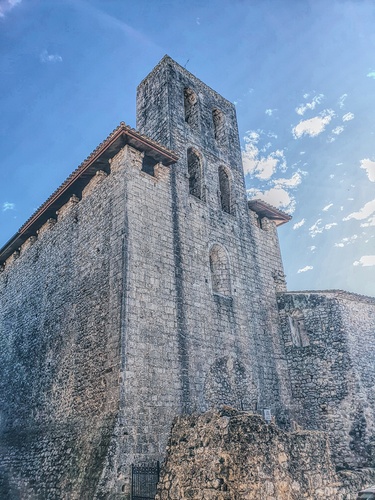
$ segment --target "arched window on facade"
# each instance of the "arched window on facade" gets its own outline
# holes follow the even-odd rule
[[[218,109],[214,109],[212,112],[212,116],[214,127],[214,133],[215,139],[219,145],[223,145],[225,141],[225,118],[223,113]]]
[[[189,193],[194,196],[200,199],[203,199],[202,172],[202,163],[201,159],[195,151],[191,148],[189,148],[187,154],[188,165],[189,187]]]
[[[230,270],[228,257],[224,247],[218,244],[214,244],[210,250],[209,259],[211,275],[212,291],[213,293],[218,294],[225,296],[231,296]]]
[[[198,128],[198,100],[197,96],[193,90],[189,88],[184,88],[184,100],[185,118],[185,122],[193,128]]]
[[[230,214],[232,213],[231,206],[232,202],[231,189],[231,182],[228,170],[223,166],[219,166],[218,172],[219,180],[219,190],[221,209],[226,212]]]

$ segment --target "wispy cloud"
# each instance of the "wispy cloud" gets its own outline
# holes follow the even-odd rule
[[[275,111],[276,113],[277,109],[266,109],[265,112],[265,114],[269,115],[267,116],[272,116]]]
[[[302,115],[308,110],[314,110],[317,104],[321,104],[320,103],[324,97],[324,95],[323,94],[319,94],[313,98],[311,102],[303,103],[305,104],[300,104],[295,110],[297,114]]]
[[[371,227],[375,226],[375,215],[371,216],[373,217],[369,217],[367,221],[360,224],[360,226],[365,228],[366,227]]]
[[[15,204],[10,202],[7,202],[7,201],[3,203],[2,207],[2,211],[4,212],[10,210],[14,210],[15,208]]]
[[[329,210],[333,205],[333,203],[331,203],[327,205],[321,210],[325,211]]]
[[[308,266],[310,265],[303,267],[305,268],[298,269],[297,273],[301,273],[306,272],[313,269],[313,266]]]
[[[349,121],[353,119],[354,119],[354,114],[351,112],[349,112],[344,115],[343,115],[342,119],[344,122]]]
[[[281,187],[296,188],[302,181],[302,177],[300,173],[299,172],[295,172],[290,178],[282,178],[276,179],[272,181],[275,186],[277,187]]]
[[[365,255],[367,256],[363,256],[358,260],[360,261],[356,261],[352,264],[355,266],[362,266],[364,267],[375,266],[375,255]]]
[[[345,104],[345,101],[348,96],[348,94],[344,93],[346,94],[344,94],[339,98],[338,103],[340,108],[343,108]]]
[[[375,182],[375,161],[373,161],[368,158],[361,160],[360,164],[361,162],[360,168],[366,170],[367,175],[369,179],[371,182]]]
[[[116,29],[121,31],[128,37],[135,42],[144,46],[164,52],[164,48],[156,44],[153,39],[148,37],[142,32],[137,30],[123,21],[120,17],[118,18],[107,13],[103,8],[99,8],[93,5],[93,3],[86,0],[70,0],[70,3],[76,8],[83,10],[86,15],[89,15],[95,18],[100,22],[102,26],[105,26],[111,29]],[[100,3],[104,4],[107,2],[102,2]]]
[[[302,220],[298,222],[293,225],[293,230],[295,230],[301,227],[305,224],[305,218],[302,219]]]
[[[16,6],[21,3],[22,0],[0,0],[0,16],[1,18],[5,17],[5,14],[11,10]]]
[[[350,237],[346,237],[342,238],[342,240],[337,243],[334,244],[335,247],[339,247],[341,248],[348,245],[353,243],[358,239],[358,235],[354,234],[356,235],[354,235]]]
[[[351,219],[362,220],[363,220],[371,216],[375,211],[375,199],[366,203],[358,212],[354,212],[350,214],[343,219],[343,221],[347,221]]]
[[[41,62],[44,63],[53,63],[62,62],[62,60],[63,60],[61,56],[57,54],[49,54],[47,50],[43,50],[39,57]]]
[[[337,135],[341,134],[344,130],[344,127],[342,126],[338,126],[336,127],[332,130],[333,135],[334,134]]]
[[[334,115],[334,111],[330,109],[325,110],[317,116],[313,118],[299,122],[299,124],[292,129],[293,134],[296,139],[302,137],[303,135],[307,135],[311,137],[315,137],[324,131],[326,126],[330,123],[331,120]]]
[[[371,70],[366,76],[370,78],[371,78],[375,79],[375,70]]]
[[[313,238],[317,235],[322,233],[323,231],[328,230],[338,225],[336,222],[323,225],[322,224],[322,219],[318,219],[309,229],[310,236]]]

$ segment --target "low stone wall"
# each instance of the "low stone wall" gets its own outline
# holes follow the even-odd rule
[[[227,408],[217,411],[211,411],[199,416],[178,417],[172,429],[167,454],[156,496],[157,500],[209,499],[216,500],[259,499],[277,500],[326,499],[355,499],[358,491],[366,484],[375,480],[375,471],[367,469],[364,473],[355,471],[337,474],[332,466],[328,441],[324,433],[315,431],[284,432],[273,424],[266,424],[260,416]]]

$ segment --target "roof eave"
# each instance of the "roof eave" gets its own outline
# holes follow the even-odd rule
[[[127,144],[137,149],[142,151],[164,165],[168,166],[176,162],[179,158],[176,154],[152,140],[140,134],[133,129],[122,122],[90,155],[37,210],[23,225],[19,230],[0,250],[0,265],[27,240],[31,236],[50,218],[55,216],[58,209],[66,203],[73,194],[80,196],[83,189],[98,170],[105,170],[109,171],[109,165],[108,160],[114,156]]]

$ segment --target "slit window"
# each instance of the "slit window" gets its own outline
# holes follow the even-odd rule
[[[192,128],[197,128],[198,124],[198,99],[194,91],[188,88],[184,88],[184,100],[185,118],[185,122]]]
[[[190,148],[188,150],[188,165],[189,187],[189,193],[197,198],[202,199],[202,163],[200,158],[195,151]]]
[[[229,176],[228,172],[226,168],[221,165],[218,170],[219,180],[219,189],[221,209],[226,212],[230,214],[231,212],[231,185]]]
[[[214,109],[212,113],[212,116],[214,128],[214,135],[215,139],[219,145],[223,145],[225,141],[225,118],[223,113],[218,109]]]

